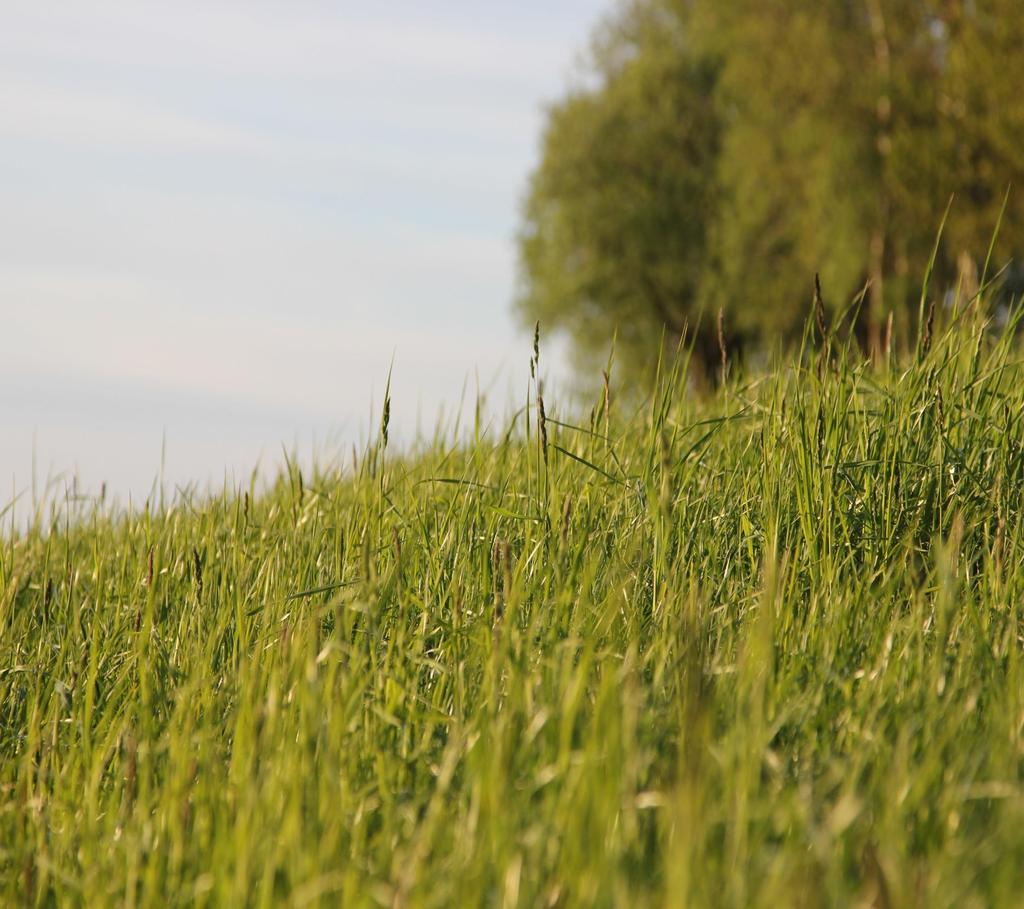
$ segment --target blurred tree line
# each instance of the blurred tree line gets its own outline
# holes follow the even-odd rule
[[[719,311],[732,349],[754,350],[798,336],[809,309],[813,274],[820,272],[827,305],[835,312],[862,298],[856,329],[865,351],[877,353],[887,344],[889,325],[904,339],[915,328],[921,285],[948,202],[954,200],[939,248],[933,288],[961,286],[969,299],[977,285],[1008,187],[1024,175],[1024,7],[1021,0],[629,0],[595,31],[585,76],[548,114],[540,164],[532,175],[519,242],[521,273],[518,307],[525,318],[569,330],[578,352],[605,351],[616,330],[618,357],[636,372],[654,360],[662,332],[670,344],[686,332],[705,366],[717,360]],[[1010,193],[993,260],[999,267],[1024,246],[1024,192]]]

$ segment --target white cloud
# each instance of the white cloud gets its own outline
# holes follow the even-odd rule
[[[382,67],[403,72],[482,80],[544,78],[541,74],[569,67],[564,38],[517,34],[488,25],[485,9],[470,18],[472,27],[434,24],[428,10],[399,18],[387,15],[386,5],[358,3],[344,3],[333,7],[287,4],[184,2],[169,4],[110,2],[69,4],[37,1],[6,4],[0,50],[100,65],[116,59],[121,66],[229,73],[234,76],[269,74],[276,78],[350,76],[365,79]]]
[[[429,417],[446,401],[450,409],[477,369],[485,386],[502,364],[525,373],[528,345],[509,319],[516,205],[536,145],[540,102],[557,93],[588,27],[607,0],[525,0],[520,4],[483,4],[469,0],[399,0],[319,4],[192,0],[171,4],[131,0],[3,0],[0,9],[0,335],[0,411],[6,438],[0,450],[0,491],[12,471],[25,478],[35,432],[43,464],[77,465],[125,490],[148,486],[166,428],[178,480],[218,475],[222,464],[244,467],[289,435],[363,425],[372,394],[378,395],[395,356],[395,429],[410,432],[417,410]]]
[[[59,85],[53,86],[6,78],[0,84],[0,135],[40,137],[72,144],[106,147],[114,146],[121,152],[143,150],[200,152],[220,152],[249,154],[266,151],[273,139],[204,119],[162,110],[133,99]]]
[[[466,282],[465,265],[475,260],[483,278],[494,269],[485,260],[507,255],[499,245],[469,238],[424,241],[418,249],[402,254],[405,272],[386,282],[382,277],[391,263],[388,251],[373,244],[355,244],[345,253],[350,267],[348,293],[361,285],[370,299],[362,303],[326,300],[315,271],[294,282],[283,266],[258,278],[270,286],[263,293],[248,273],[205,283],[221,285],[237,304],[215,308],[198,305],[174,285],[118,271],[17,269],[0,265],[0,297],[8,302],[0,358],[8,376],[31,372],[45,361],[87,377],[131,385],[142,383],[190,394],[209,393],[250,406],[286,407],[290,401],[303,401],[303,409],[323,416],[343,410],[360,412],[372,388],[371,377],[381,375],[394,355],[403,374],[426,376],[417,389],[437,402],[480,363],[487,378],[510,353],[504,327],[454,319],[437,300],[438,291],[415,286],[423,280],[441,287],[445,272],[462,267],[461,281]],[[304,293],[318,293],[321,298],[289,304]]]

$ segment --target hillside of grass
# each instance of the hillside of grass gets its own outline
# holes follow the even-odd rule
[[[264,494],[241,491],[127,513],[87,504],[3,537],[0,552],[0,903],[12,906],[777,906],[972,907],[1021,905],[1024,883],[1024,695],[1020,605],[1024,582],[1024,372],[1011,334],[995,335],[973,316],[879,368],[836,346],[812,349],[766,376],[735,376],[711,394],[693,395],[680,368],[638,405],[606,394],[582,417],[536,399],[513,420],[463,442],[440,440],[411,455],[387,449],[387,416],[380,436],[351,466],[306,476],[292,467]]]

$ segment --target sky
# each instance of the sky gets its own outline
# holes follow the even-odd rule
[[[326,455],[367,438],[392,364],[392,427],[405,440],[426,431],[480,385],[501,405],[526,377],[532,340],[514,318],[515,233],[528,175],[537,158],[545,104],[562,95],[579,72],[579,53],[611,0],[435,0],[317,1],[2,0],[0,9],[0,504],[78,479],[78,488],[142,501],[162,474],[165,487],[232,483],[281,463],[283,449]]]

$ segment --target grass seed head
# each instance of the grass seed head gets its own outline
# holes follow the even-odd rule
[[[548,445],[547,422],[543,395],[538,391],[537,400],[538,426],[543,460],[546,466],[548,463]]]

